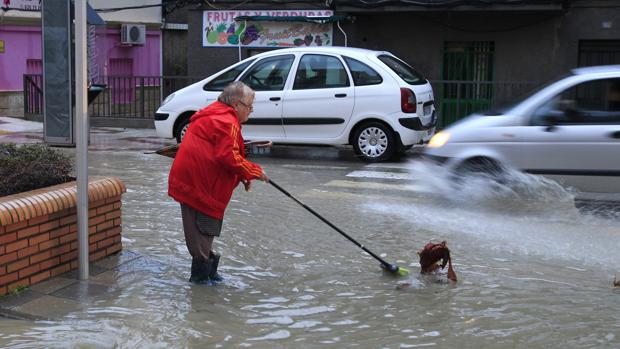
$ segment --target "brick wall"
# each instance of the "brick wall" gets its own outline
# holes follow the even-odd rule
[[[4,295],[19,286],[28,286],[69,271],[78,267],[77,217],[76,213],[77,191],[75,181],[47,188],[0,198],[0,295]],[[115,177],[89,179],[89,258],[91,262],[118,252],[122,249],[121,238],[121,198],[125,190],[123,183]]]

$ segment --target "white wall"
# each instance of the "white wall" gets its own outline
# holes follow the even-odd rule
[[[155,24],[161,24],[162,11],[161,6],[152,7],[132,10],[124,10],[115,12],[103,13],[98,13],[108,24],[115,23],[132,23]],[[161,4],[161,0],[87,0],[93,9],[128,7],[146,5]],[[6,12],[2,14],[0,9],[0,14],[11,23],[16,23],[16,20],[40,19],[40,12],[35,12],[12,10]]]
[[[115,12],[105,13],[97,12],[106,22],[119,23],[123,23],[127,22],[134,23],[142,23],[146,24],[153,23],[161,23],[162,11],[161,6],[153,7],[140,9],[119,11]],[[90,6],[95,9],[126,7],[145,5],[161,4],[162,0],[88,0]]]

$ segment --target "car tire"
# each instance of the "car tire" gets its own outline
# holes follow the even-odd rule
[[[485,175],[492,179],[496,180],[500,180],[504,178],[505,172],[503,166],[496,161],[492,159],[484,157],[475,157],[477,158],[472,158],[465,161],[458,166],[455,171],[455,174],[459,176],[469,176],[481,174]]]
[[[380,122],[368,122],[357,127],[352,141],[355,153],[367,162],[376,162],[388,160],[392,157],[396,149],[396,141],[394,133],[390,127]]]
[[[176,128],[175,137],[177,141],[178,144],[180,144],[189,126],[190,119],[189,117],[185,117],[178,125]]]

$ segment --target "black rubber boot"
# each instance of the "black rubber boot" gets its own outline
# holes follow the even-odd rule
[[[219,264],[220,256],[212,251],[210,253],[208,262],[210,263],[210,268],[209,279],[210,279],[215,282],[219,282],[223,281],[223,278],[217,273],[217,269]]]
[[[210,262],[204,262],[197,258],[193,258],[192,261],[191,271],[191,275],[189,281],[193,283],[197,283],[200,284],[208,282],[209,278],[210,270]]]

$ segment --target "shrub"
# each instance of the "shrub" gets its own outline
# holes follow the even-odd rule
[[[73,163],[71,158],[57,150],[53,149],[46,145],[42,144],[27,144],[23,145],[7,144],[0,144],[0,196],[4,196],[58,184],[70,181],[75,179],[69,175],[73,169]]]

